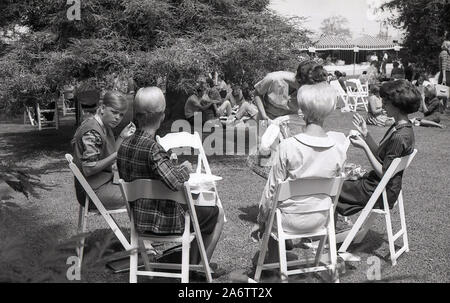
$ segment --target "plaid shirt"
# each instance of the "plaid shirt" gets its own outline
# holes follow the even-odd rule
[[[189,179],[189,170],[183,167],[173,165],[168,154],[155,140],[150,134],[142,130],[137,130],[134,135],[124,140],[118,152],[117,159],[117,164],[120,177],[128,182],[138,179],[151,179],[162,180],[171,190],[175,191],[181,189],[184,182]],[[135,222],[136,229],[141,233],[146,232],[150,232],[160,234],[174,234],[181,233],[184,229],[184,211],[180,205],[173,201],[165,200],[137,199],[131,206]]]

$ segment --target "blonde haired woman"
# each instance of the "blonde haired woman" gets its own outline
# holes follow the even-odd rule
[[[292,180],[302,178],[331,178],[339,175],[346,159],[346,152],[350,142],[343,133],[330,131],[326,132],[323,127],[326,117],[333,112],[336,106],[337,96],[334,88],[324,81],[313,85],[304,85],[299,89],[297,97],[299,106],[303,114],[306,125],[303,132],[282,141],[277,149],[276,160],[271,170],[259,204],[259,212],[256,225],[252,228],[252,237],[261,237],[273,203],[273,198],[277,180]],[[332,203],[330,197],[323,195],[315,195],[313,196],[301,196],[281,202],[278,207],[281,211],[283,229],[289,233],[300,233],[313,232],[326,224],[328,217],[328,210]],[[269,239],[267,262],[278,261],[278,255],[276,241]],[[326,81],[326,74],[322,80]]]

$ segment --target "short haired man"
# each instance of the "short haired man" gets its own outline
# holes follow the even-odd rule
[[[135,118],[138,124],[135,134],[124,141],[119,149],[117,157],[117,164],[120,177],[128,182],[138,179],[154,179],[163,181],[170,190],[180,190],[189,178],[189,173],[193,170],[191,165],[187,160],[180,165],[173,165],[169,155],[155,139],[155,134],[164,119],[164,112],[166,104],[163,92],[158,87],[146,87],[138,90],[134,102]],[[184,213],[186,209],[175,202],[168,200],[159,200],[139,199],[133,203],[132,211],[136,220],[136,228],[139,233],[147,233],[155,235],[180,234],[184,229]],[[222,231],[224,219],[223,210],[215,205],[214,207],[195,207],[208,259],[211,258]],[[197,245],[193,242],[190,255],[192,264],[198,264],[201,260]]]

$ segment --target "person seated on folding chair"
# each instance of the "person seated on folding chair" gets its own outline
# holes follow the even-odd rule
[[[326,82],[327,74],[324,70],[323,75],[323,82],[315,84],[302,86],[298,92],[298,100],[299,106],[303,113],[306,124],[304,132],[281,141],[276,154],[276,161],[271,170],[259,204],[259,211],[256,224],[251,231],[252,238],[261,239],[273,202],[277,180],[283,181],[304,178],[333,178],[341,175],[346,157],[346,152],[350,143],[343,133],[330,131],[326,132],[323,127],[326,117],[334,111],[337,100],[337,94],[334,88]],[[325,195],[316,195],[312,196],[301,196],[281,202],[278,206],[281,211],[283,228],[286,233],[312,233],[324,227],[327,223],[329,211],[331,204],[331,198]],[[276,241],[270,238],[268,245],[267,263],[278,262],[279,258]],[[294,261],[297,256],[291,255],[287,257]]]
[[[379,144],[376,144],[368,131],[366,123],[363,117],[357,113],[353,117],[353,123],[360,134],[355,136],[351,136],[350,140],[353,146],[364,150],[372,166],[373,170],[365,174],[360,178],[356,180],[348,180],[344,181],[338,204],[336,209],[339,214],[345,216],[350,216],[362,210],[369,200],[384,174],[394,159],[411,154],[414,150],[415,139],[412,124],[408,118],[408,114],[416,112],[419,108],[421,100],[420,92],[409,82],[405,80],[397,80],[395,81],[386,82],[381,85],[380,92],[384,109],[388,117],[393,117],[395,122],[388,130]],[[388,201],[390,208],[392,208],[401,190],[403,172],[398,172],[389,182],[386,187]],[[337,230],[346,228],[345,223],[342,219],[337,225]],[[378,208],[383,208],[383,203],[381,197],[375,206]]]
[[[112,129],[118,125],[127,111],[127,101],[123,95],[117,91],[112,91],[105,94],[102,105],[94,116],[86,119],[82,123],[76,131],[71,143],[74,151],[74,162],[78,167],[100,200],[108,210],[116,209],[126,206],[119,185],[113,183],[113,172],[112,167],[115,163],[117,155],[117,150],[124,139],[134,133],[136,127],[131,123],[123,129],[116,141]],[[80,204],[84,206],[85,198],[85,193],[80,183],[75,178],[75,185],[77,198]],[[92,202],[88,205],[90,209],[96,209]]]
[[[118,152],[117,162],[120,178],[127,182],[139,179],[150,179],[161,180],[172,190],[182,190],[184,182],[188,181],[192,170],[191,165],[187,160],[180,165],[173,164],[170,158],[170,154],[155,140],[155,134],[165,117],[164,112],[166,105],[165,98],[161,90],[155,86],[138,89],[134,102],[135,108],[135,117],[138,127],[134,135],[124,141]],[[133,210],[137,232],[155,235],[162,235],[181,234],[184,229],[184,214],[187,209],[182,208],[179,204],[169,200],[155,200],[141,199],[133,203]],[[216,206],[211,207],[207,206],[196,207],[197,215],[208,258],[210,260],[222,232],[224,220],[223,210]],[[191,264],[200,264],[201,259],[197,244],[193,243],[191,247],[190,260]]]

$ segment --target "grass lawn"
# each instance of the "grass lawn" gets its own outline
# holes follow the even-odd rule
[[[67,281],[65,277],[67,256],[74,255],[69,244],[60,245],[75,235],[77,227],[78,209],[73,187],[73,177],[64,158],[64,153],[71,152],[70,141],[74,131],[73,118],[65,116],[60,130],[46,130],[39,132],[31,126],[10,122],[0,123],[0,158],[31,169],[45,186],[35,189],[40,196],[27,198],[17,192],[11,201],[18,204],[20,208],[0,208],[0,233],[1,237],[0,260],[0,281]],[[381,260],[381,276],[383,281],[408,282],[449,282],[450,257],[449,186],[450,117],[448,112],[441,116],[446,129],[415,127],[416,147],[419,152],[404,176],[403,183],[410,252],[402,255],[395,267],[391,267],[384,218],[379,218],[361,245],[352,245],[350,250],[361,256],[361,263],[347,263],[345,271],[341,276],[341,282],[363,282],[367,280],[366,273],[369,267],[367,260],[369,256],[378,256]],[[253,243],[249,236],[250,230],[256,219],[257,204],[265,182],[262,178],[251,172],[245,165],[246,156],[210,156],[209,161],[213,173],[224,178],[218,184],[218,189],[228,220],[212,260],[228,272],[215,282],[232,282],[235,272],[251,272],[251,259],[258,250],[258,244]],[[89,226],[90,234],[88,239],[87,260],[95,259],[97,254],[103,250],[102,244],[110,234],[102,217],[92,217]],[[128,273],[114,274],[103,266],[88,266],[83,267],[82,281],[93,282],[128,282]],[[335,111],[326,123],[326,129],[347,132],[352,128],[351,114]],[[358,163],[369,170],[369,164],[362,150],[350,147],[347,155],[350,162]],[[299,282],[316,282],[321,280],[314,276],[306,275],[294,279]],[[376,140],[381,139],[386,129],[369,127]],[[393,211],[394,226],[398,228],[398,211]],[[127,227],[127,219],[124,215],[118,222]],[[54,253],[56,245],[61,253]],[[139,281],[151,281],[141,277]]]

